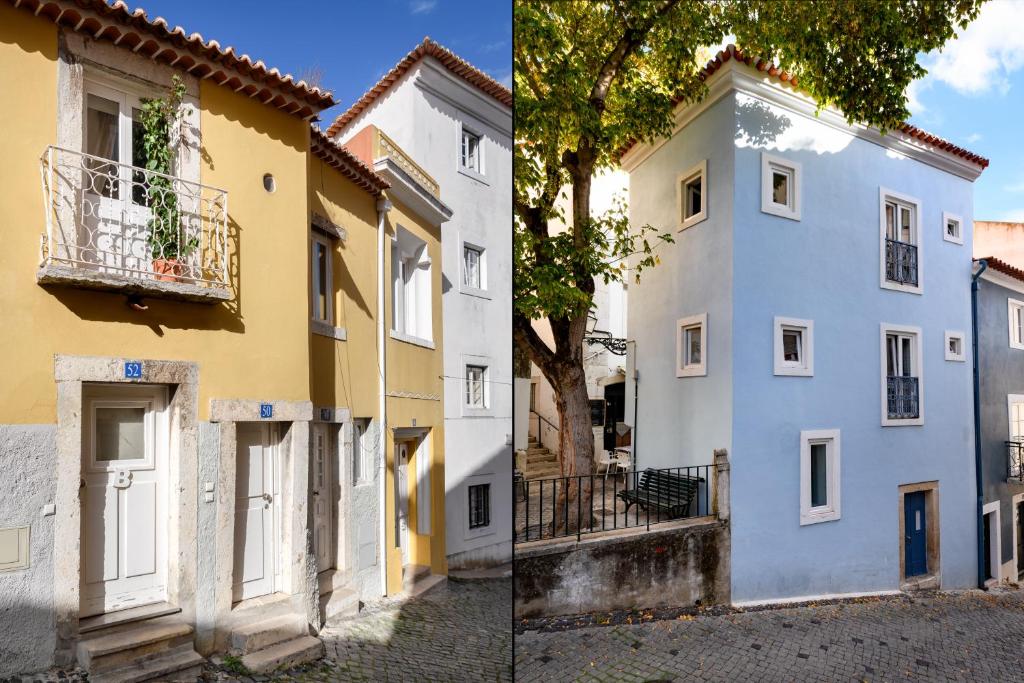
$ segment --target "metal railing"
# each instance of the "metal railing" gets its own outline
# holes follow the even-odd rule
[[[535,411],[531,410],[529,420],[536,418],[536,423],[537,427],[535,432],[534,432],[528,428],[528,432],[536,434],[538,443],[542,446],[544,445],[544,429],[548,430],[549,432],[553,432],[557,435],[559,431],[557,426],[547,419]]]
[[[886,280],[893,282],[915,286],[918,284],[918,249],[915,245],[887,238],[885,246]]]
[[[919,387],[918,378],[901,376],[887,376],[887,414],[890,419],[911,419],[919,417]]]
[[[397,145],[394,141],[377,128],[373,141],[373,159],[390,158],[411,177],[435,197],[440,197],[440,191],[438,182]]]
[[[1008,464],[1007,477],[1008,480],[1015,480],[1019,482],[1024,482],[1024,442],[1020,441],[1007,441],[1007,466]]]
[[[631,470],[613,475],[595,474],[516,481],[514,495],[514,543],[575,536],[579,540],[583,535],[629,528],[649,528],[652,524],[713,514],[711,500],[712,464],[651,470]],[[631,496],[622,492],[631,491],[634,501],[645,471],[661,473],[687,479],[687,487],[693,489],[692,498],[683,506],[680,500],[656,489],[645,493],[650,504],[629,501]]]
[[[214,288],[228,288],[227,191],[177,177],[50,145],[43,154],[40,164],[46,212],[46,230],[41,239],[40,266],[52,265],[86,269],[104,274],[139,280],[177,281]]]

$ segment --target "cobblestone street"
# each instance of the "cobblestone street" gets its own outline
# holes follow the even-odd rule
[[[549,632],[533,630],[515,635],[515,681],[564,680],[599,681],[917,681],[1024,681],[1024,591],[1008,591],[989,594],[972,591],[915,598],[866,599],[839,604],[728,613],[715,616],[683,616],[671,620],[565,629],[556,622]]]

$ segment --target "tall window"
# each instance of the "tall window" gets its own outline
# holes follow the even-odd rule
[[[469,498],[469,529],[475,529],[490,526],[490,484],[481,484],[468,486]]]
[[[706,159],[677,177],[677,196],[679,216],[679,230],[685,229],[707,218]]]
[[[464,128],[462,129],[461,142],[460,159],[462,167],[479,173],[481,172],[480,155],[480,136]]]
[[[483,250],[469,245],[464,245],[463,252],[463,260],[464,264],[463,273],[463,282],[467,287],[475,289],[483,289],[482,267],[483,263]]]
[[[800,519],[801,525],[835,520],[840,518],[840,435],[839,430],[810,430],[800,432],[801,472],[801,496]]]
[[[707,331],[707,314],[702,314],[677,320],[677,336],[676,340],[677,354],[677,377],[682,377],[706,375]]]
[[[915,199],[882,189],[881,193],[882,211],[883,262],[881,286],[885,288],[920,293],[920,242],[919,237],[920,203]]]
[[[373,477],[372,464],[367,457],[373,453],[373,445],[367,441],[371,438],[368,436],[370,420],[366,418],[358,418],[353,421],[351,450],[352,458],[352,480],[354,485],[363,484]]]
[[[313,288],[312,297],[312,316],[314,320],[331,323],[333,318],[332,301],[333,297],[332,284],[332,263],[330,243],[317,235],[313,235],[311,243],[312,254],[311,267]]]
[[[923,384],[922,374],[921,333],[920,328],[887,326],[883,324],[883,362],[884,392],[883,425],[922,424]]]
[[[427,251],[426,243],[404,228],[399,225],[392,249],[393,305],[392,318],[392,328],[400,337],[407,341],[432,342],[432,287],[431,264]]]
[[[800,220],[801,208],[800,209],[801,164],[784,158],[762,153],[762,212],[794,220]]]
[[[466,368],[465,386],[466,406],[473,408],[486,408],[486,378],[487,368],[483,366],[467,365]]]
[[[1009,344],[1011,348],[1020,349],[1024,349],[1024,301],[1008,298]]]

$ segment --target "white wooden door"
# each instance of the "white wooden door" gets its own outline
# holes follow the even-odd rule
[[[312,486],[311,491],[311,502],[313,513],[313,542],[318,571],[322,572],[335,567],[332,516],[332,503],[334,487],[332,476],[332,441],[328,425],[324,424],[315,424],[314,429]]]
[[[402,557],[403,566],[408,564],[410,556],[409,547],[409,489],[408,474],[409,446],[408,442],[400,442],[396,444],[397,463],[396,492],[397,514],[399,530],[399,541]]]
[[[167,395],[164,386],[86,386],[83,390],[82,563],[80,605],[80,616],[89,616],[166,600],[167,552],[167,486],[168,432],[166,410]]]
[[[238,423],[236,437],[237,443],[233,599],[237,601],[269,594],[276,590],[275,577],[278,568],[279,510],[279,484],[276,441],[276,427],[272,424]]]

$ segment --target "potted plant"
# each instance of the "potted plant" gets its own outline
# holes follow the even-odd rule
[[[150,210],[147,241],[152,254],[152,269],[155,279],[165,281],[177,281],[183,272],[183,261],[200,245],[198,237],[184,235],[181,213],[171,174],[176,151],[171,140],[172,134],[179,125],[181,106],[185,93],[184,83],[176,74],[165,98],[144,98],[139,116],[143,134],[134,141],[139,147],[140,156],[145,160],[145,186],[148,191],[146,202]]]

